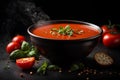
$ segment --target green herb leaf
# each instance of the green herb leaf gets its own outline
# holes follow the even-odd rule
[[[82,63],[77,64],[79,65],[79,69],[82,69],[86,66]]]
[[[65,35],[65,30],[61,25],[58,31],[59,34]]]
[[[78,63],[80,64],[73,64],[70,69],[71,71],[71,72],[79,70],[84,68],[84,64],[82,63]]]
[[[47,69],[50,70],[59,70],[61,68],[56,65],[49,65]]]
[[[26,57],[26,53],[23,53],[25,52],[19,49],[12,51],[12,53],[10,55],[10,59],[13,60],[17,60],[15,59]]]
[[[50,32],[53,36],[54,35],[57,33],[62,35],[66,35],[71,36],[75,33],[77,34],[81,34],[85,31],[81,30],[79,30],[73,31],[75,30],[71,29],[70,25],[66,25],[65,27],[61,26],[60,25],[59,29],[55,28],[52,28]]]
[[[37,73],[42,74],[44,75],[46,72],[48,65],[49,64],[45,61],[44,61],[41,66],[37,69]]]
[[[36,48],[32,48],[27,54],[27,57],[36,57],[34,58],[39,59],[39,55],[40,55]]]
[[[24,41],[23,40],[21,47],[22,50],[25,51],[30,49],[30,44],[28,42]]]
[[[65,27],[60,26],[59,29],[60,30],[56,30],[59,34],[72,36],[73,35],[73,31],[70,27],[70,25],[66,25]]]
[[[70,69],[72,72],[78,70],[79,68],[80,67],[76,64],[73,64]]]
[[[35,56],[36,54],[37,53],[33,50],[31,51],[26,55],[29,57]]]

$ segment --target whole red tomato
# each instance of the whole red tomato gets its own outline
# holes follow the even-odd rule
[[[113,48],[120,47],[120,33],[115,33],[117,32],[112,33],[108,32],[110,33],[107,33],[104,35],[102,40],[104,45],[107,47]]]
[[[32,68],[35,62],[35,57],[28,57],[24,58],[16,59],[16,65],[23,69],[28,69]]]
[[[103,31],[102,37],[103,36],[107,33],[112,32],[117,32],[116,25],[102,25],[101,27]]]
[[[17,49],[20,49],[21,45],[19,43],[15,42],[11,42],[7,44],[6,48],[6,52],[10,54],[11,52]]]
[[[103,35],[106,33],[110,32],[110,28],[109,30],[108,25],[105,25],[101,26],[101,27],[103,31]]]
[[[14,37],[13,37],[12,41],[14,42],[21,43],[27,39],[24,38],[26,37],[22,35],[18,35]]]

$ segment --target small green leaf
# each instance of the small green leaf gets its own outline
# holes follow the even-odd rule
[[[21,46],[21,50],[25,51],[30,49],[30,44],[28,42],[24,41],[23,41]]]
[[[73,35],[73,31],[70,27],[70,25],[66,25],[65,28],[64,28],[60,26],[59,30],[58,31],[59,34],[72,36]]]
[[[35,54],[37,53],[33,50],[31,51],[26,55],[29,57],[37,55]]]
[[[84,68],[84,64],[83,63],[79,63],[77,64],[73,64],[70,69],[71,71],[71,72],[79,70]]]
[[[25,52],[19,49],[12,51],[12,53],[10,55],[10,59],[13,60],[17,60],[15,59],[26,57],[26,53],[23,53]]]
[[[65,35],[64,28],[60,26],[59,30],[58,31],[59,34],[61,34]]]
[[[71,30],[70,25],[66,25],[65,28],[66,33],[67,31]]]
[[[78,70],[79,68],[80,67],[76,64],[73,64],[70,69],[72,72]]]
[[[50,70],[59,70],[61,68],[56,65],[49,65],[47,69]]]
[[[37,69],[37,73],[42,74],[44,75],[46,72],[48,64],[46,61],[44,61],[41,66]]]
[[[82,63],[77,64],[79,65],[79,69],[82,69],[86,66]]]

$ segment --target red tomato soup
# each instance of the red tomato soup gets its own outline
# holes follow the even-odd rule
[[[55,39],[60,40],[68,40],[81,39],[91,37],[99,34],[99,31],[93,27],[88,26],[90,25],[79,24],[69,23],[71,24],[63,23],[60,23],[56,24],[51,24],[38,27],[34,28],[32,31],[33,34],[39,36],[43,38]]]

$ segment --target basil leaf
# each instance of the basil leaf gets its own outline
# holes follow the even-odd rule
[[[26,54],[24,53],[25,52],[19,49],[16,50],[12,51],[10,55],[10,59],[13,60],[17,60],[15,59],[26,57]]]
[[[59,34],[61,34],[65,35],[64,29],[61,25],[58,31]]]
[[[85,65],[82,63],[77,64],[79,65],[79,69],[83,69]]]
[[[59,70],[60,68],[56,65],[49,65],[47,69],[50,70]]]
[[[23,41],[21,46],[21,50],[25,51],[30,49],[30,44],[28,42],[24,41]]]
[[[77,64],[73,64],[70,69],[72,71],[74,71],[79,70],[79,66]]]
[[[31,51],[26,55],[29,57],[36,56],[36,52],[33,50]]]
[[[37,73],[42,74],[44,75],[46,72],[48,64],[46,61],[44,61],[41,66],[37,69]]]
[[[66,25],[65,28],[65,32],[69,31],[70,29],[71,31],[70,25]]]
[[[59,30],[58,31],[59,34],[65,35],[69,35],[69,36],[73,35],[73,31],[70,27],[70,25],[66,25],[65,28],[64,28],[60,26]]]

